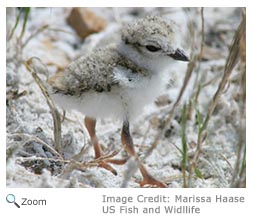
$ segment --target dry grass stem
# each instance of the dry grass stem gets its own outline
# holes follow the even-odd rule
[[[53,148],[45,142],[39,138],[34,135],[32,135],[24,133],[17,133],[13,134],[8,134],[7,137],[12,138],[16,138],[18,137],[22,139],[25,139],[25,142],[22,144],[25,145],[30,142],[36,142],[42,145],[46,148],[61,160],[63,160],[63,157]]]
[[[29,72],[31,72],[34,79],[40,88],[43,94],[46,99],[47,103],[49,107],[53,118],[54,128],[54,138],[55,146],[56,150],[60,153],[62,152],[61,131],[61,118],[59,113],[47,90],[40,78],[38,77],[37,73],[34,68],[33,63],[34,65],[33,61],[36,60],[42,63],[38,58],[33,57],[24,63]]]
[[[203,51],[205,44],[205,24],[204,13],[204,9],[202,6],[201,11],[201,46],[199,55],[198,59],[200,64],[202,62],[200,62],[202,59],[203,55]]]
[[[240,42],[242,37],[246,31],[246,18],[243,18],[240,25],[235,34],[234,39],[232,43],[226,63],[224,72],[223,77],[216,92],[208,109],[208,111],[202,127],[202,132],[206,129],[211,116],[216,106],[218,101],[224,90],[228,82],[230,76],[233,70],[239,59],[239,54],[240,49],[239,48]]]
[[[45,25],[43,26],[38,29],[26,39],[26,41],[22,44],[22,48],[23,48],[28,44],[30,40],[37,36],[37,35],[41,33],[45,30],[48,29],[49,25]]]
[[[229,53],[226,63],[223,76],[220,82],[217,90],[212,99],[210,104],[205,118],[200,130],[199,129],[198,137],[197,146],[195,154],[190,168],[190,176],[191,176],[198,160],[201,152],[201,146],[204,138],[206,137],[207,133],[207,129],[208,123],[216,106],[221,95],[223,94],[226,87],[229,83],[229,79],[232,72],[232,71],[238,62],[239,58],[240,50],[240,44],[241,40],[245,34],[246,30],[246,20],[244,16],[235,34]],[[238,137],[240,138],[239,142],[240,142],[244,139],[243,136]],[[191,183],[191,178],[189,178],[189,183]],[[240,156],[239,153],[238,156]]]
[[[237,131],[238,134],[239,132],[239,138],[237,146],[237,157],[232,178],[230,187],[246,187],[246,144],[245,139],[246,126],[245,122],[246,108],[246,28],[245,31],[242,31],[242,35],[241,37],[239,47],[240,45],[240,54],[239,52],[241,64],[240,69],[241,70],[240,97],[239,101],[240,105],[240,122],[238,127],[236,127]],[[246,16],[247,15],[243,14],[243,18],[246,23]]]

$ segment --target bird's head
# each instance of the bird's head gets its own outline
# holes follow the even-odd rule
[[[157,62],[157,64],[166,62],[170,59],[182,61],[190,61],[185,51],[179,46],[178,39],[178,33],[176,24],[173,22],[164,18],[156,16],[149,16],[144,18],[136,20],[134,23],[129,24],[122,29],[121,37],[123,46],[123,50],[125,49],[125,53],[130,55],[132,59],[143,59],[143,61]]]

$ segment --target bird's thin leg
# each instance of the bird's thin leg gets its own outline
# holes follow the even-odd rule
[[[100,158],[102,155],[102,151],[98,141],[98,139],[96,135],[96,129],[95,131],[96,123],[96,119],[91,118],[86,116],[84,120],[85,126],[88,132],[92,143],[94,148],[95,155],[95,159]],[[117,175],[116,169],[115,171],[106,161],[101,161],[98,166],[108,170],[114,174],[115,175]]]
[[[89,117],[85,117],[84,121],[85,125],[86,128],[89,134],[91,142],[92,142],[94,148],[95,154],[95,159],[99,158],[100,156],[101,158],[101,148],[98,142],[98,138],[97,138],[95,129],[96,125],[96,119],[91,118]]]
[[[130,132],[129,123],[126,119],[123,123],[123,126],[121,135],[121,139],[122,143],[129,155],[133,156],[139,163],[139,168],[141,173],[143,177],[143,179],[140,183],[140,186],[144,186],[144,185],[148,184],[163,188],[167,187],[164,183],[157,180],[152,176],[149,174],[144,165],[140,162],[139,161],[138,157],[135,151],[133,141]]]

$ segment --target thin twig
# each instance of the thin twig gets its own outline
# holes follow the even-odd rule
[[[208,111],[205,118],[203,123],[198,133],[198,137],[197,146],[193,160],[190,169],[190,176],[192,174],[200,155],[201,151],[201,147],[203,140],[205,137],[207,133],[207,127],[211,117],[220,97],[223,93],[226,86],[228,84],[229,78],[233,70],[239,59],[239,47],[241,39],[246,30],[246,20],[247,19],[243,18],[235,34],[229,53],[226,63],[223,76],[221,80],[217,90],[213,97],[209,106]],[[189,178],[189,183],[191,182],[191,178]]]
[[[197,87],[197,86],[199,79],[199,74],[201,65],[201,61],[203,56],[203,52],[205,43],[205,22],[204,13],[204,9],[202,6],[200,13],[201,11],[201,39],[200,48],[197,59],[198,63],[197,67],[196,68],[196,76],[193,87]]]
[[[22,48],[23,48],[28,44],[30,40],[45,30],[50,26],[47,24],[45,25],[44,25],[38,29],[28,37],[24,43],[22,44]]]
[[[27,138],[26,143],[29,142],[30,142],[34,141],[42,145],[58,157],[62,160],[63,160],[63,158],[55,149],[45,142],[36,136],[25,133],[16,133],[12,134],[7,134],[7,137],[14,138],[20,137],[21,138]]]
[[[48,25],[50,24],[45,24],[47,25],[44,25],[38,29],[28,37],[24,43],[22,44],[22,48],[26,46],[29,42],[32,39],[39,34],[46,30],[50,31],[61,32],[68,34],[72,34],[71,32],[67,31],[57,28],[53,28]]]
[[[246,19],[243,19],[236,32],[230,50],[229,55],[227,59],[224,72],[223,77],[215,94],[210,105],[209,104],[208,112],[204,121],[201,132],[202,132],[206,129],[211,116],[216,106],[219,99],[223,92],[223,91],[227,84],[232,71],[237,63],[239,59],[239,46],[242,35],[246,32]]]
[[[32,57],[24,63],[29,72],[31,72],[32,75],[36,83],[37,83],[41,90],[43,94],[46,99],[47,103],[49,107],[53,118],[54,128],[54,136],[55,146],[56,150],[60,153],[62,152],[61,131],[61,118],[59,113],[47,90],[40,78],[38,77],[37,73],[34,68],[34,63],[33,61],[37,60],[41,63],[42,63],[39,58]]]
[[[205,43],[205,24],[204,13],[204,9],[202,6],[201,11],[201,46],[199,56],[198,58],[199,64],[202,59],[203,55],[203,51]]]
[[[11,31],[10,36],[9,34],[8,40],[10,40],[13,36],[16,29],[18,25],[22,11],[20,10],[16,18],[15,24]]]
[[[188,160],[188,155],[187,157],[188,150],[187,146],[186,133],[186,106],[185,104],[182,110],[182,115],[181,128],[181,132],[182,150],[182,158],[181,162],[183,178],[183,187],[185,188],[187,187],[186,178],[186,171]]]

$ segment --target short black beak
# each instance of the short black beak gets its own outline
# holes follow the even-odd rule
[[[179,49],[175,49],[177,50],[172,54],[169,54],[169,56],[176,60],[183,61],[189,61],[189,58],[188,57],[183,50]]]

